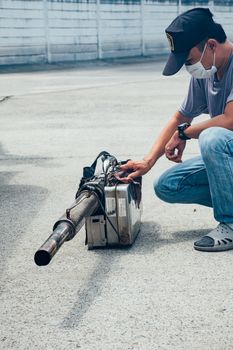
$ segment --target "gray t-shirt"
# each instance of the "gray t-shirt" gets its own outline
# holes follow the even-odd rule
[[[223,113],[228,102],[233,101],[233,53],[228,60],[226,70],[223,77],[220,81],[217,78],[216,74],[208,79],[197,79],[192,77],[190,81],[188,93],[181,106],[179,110],[184,116],[192,118],[198,116],[203,113],[206,113],[210,115],[210,117],[214,117]]]

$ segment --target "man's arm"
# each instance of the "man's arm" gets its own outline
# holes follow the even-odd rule
[[[198,138],[201,132],[206,129],[212,127],[222,127],[233,131],[233,100],[227,104],[223,114],[217,116],[210,119],[209,120],[192,125],[185,130],[185,134],[190,138]],[[181,162],[181,159],[184,146],[184,141],[180,140],[177,131],[175,131],[165,148],[165,153],[167,158],[172,161],[177,162]]]
[[[155,142],[149,153],[143,159],[147,161],[151,168],[156,162],[165,152],[165,147],[168,142],[169,141],[176,130],[178,125],[186,122],[191,123],[192,119],[193,118],[185,117],[181,112],[177,111],[167,124],[165,128],[162,131],[159,137]]]
[[[191,138],[198,138],[201,132],[206,129],[212,127],[216,126],[226,128],[226,129],[233,130],[233,101],[232,101],[227,104],[223,114],[217,116],[203,122],[195,124],[186,129],[185,132],[186,135]]]
[[[128,182],[134,178],[146,174],[156,162],[165,152],[165,147],[168,142],[171,138],[177,128],[178,125],[185,122],[191,122],[192,118],[185,117],[181,112],[177,111],[170,120],[165,127],[158,138],[155,142],[150,151],[142,160],[138,161],[128,161],[127,164],[121,166],[121,170],[134,170],[128,177],[122,179],[123,181]]]

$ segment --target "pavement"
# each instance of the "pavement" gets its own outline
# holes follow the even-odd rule
[[[37,349],[52,350],[184,350],[233,350],[232,324],[233,320],[232,251],[220,253],[203,253],[193,250],[193,242],[216,226],[211,209],[195,205],[178,205],[163,203],[153,193],[153,180],[173,164],[164,158],[160,159],[150,172],[143,177],[143,213],[141,230],[135,243],[130,249],[86,250],[84,227],[71,242],[66,242],[48,267],[37,267],[33,260],[34,253],[50,234],[54,222],[73,201],[83,166],[89,165],[100,150],[107,150],[119,159],[141,159],[149,150],[162,128],[183,100],[188,86],[189,75],[183,71],[173,77],[164,77],[160,74],[165,62],[143,59],[75,65],[57,66],[50,69],[34,67],[1,70],[0,93],[1,125],[0,130],[0,212],[1,223],[0,247],[0,349],[31,350]],[[186,148],[184,159],[197,155],[199,151],[197,141],[192,139]]]

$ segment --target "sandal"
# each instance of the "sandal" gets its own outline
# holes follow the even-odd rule
[[[224,251],[228,250],[233,249],[233,229],[229,226],[227,224],[221,223],[207,235],[203,237],[198,241],[194,242],[194,249],[201,251],[213,252],[216,251]]]

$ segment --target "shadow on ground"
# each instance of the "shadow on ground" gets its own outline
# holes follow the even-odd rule
[[[48,189],[38,186],[27,185],[9,184],[10,181],[17,175],[17,171],[2,171],[0,174],[0,207],[1,227],[0,244],[1,248],[0,253],[1,264],[0,271],[0,275],[5,269],[10,257],[14,256],[17,244],[22,238],[31,222],[36,215],[42,203],[46,198],[48,194]],[[7,154],[0,145],[0,156],[1,166],[5,167],[5,162],[11,161],[13,166],[14,158],[20,159],[21,164],[27,164],[31,162],[31,159],[23,158]],[[9,169],[7,165],[5,169]]]
[[[135,255],[140,255],[153,254],[158,249],[166,245],[174,244],[175,245],[178,243],[191,240],[195,240],[201,237],[210,230],[198,230],[174,232],[172,238],[164,239],[161,234],[161,226],[155,222],[142,222],[141,230],[133,246],[129,248],[117,249],[111,249],[95,250],[94,252],[99,255],[99,261],[86,284],[82,286],[82,289],[77,292],[77,296],[72,308],[60,325],[61,328],[77,328],[86,313],[94,301],[102,292],[103,287],[107,280],[113,266],[121,256],[126,254]]]
[[[1,166],[13,166],[21,164],[32,164],[36,166],[45,167],[57,167],[58,165],[51,162],[54,158],[35,156],[28,156],[16,155],[8,153],[0,143],[0,162]]]
[[[158,249],[164,246],[174,244],[191,240],[196,240],[209,232],[209,230],[191,230],[179,231],[172,233],[169,238],[164,238],[161,232],[162,230],[160,225],[152,221],[143,222],[141,228],[140,234],[134,245],[133,249],[136,249],[136,254],[149,254],[153,253]]]

